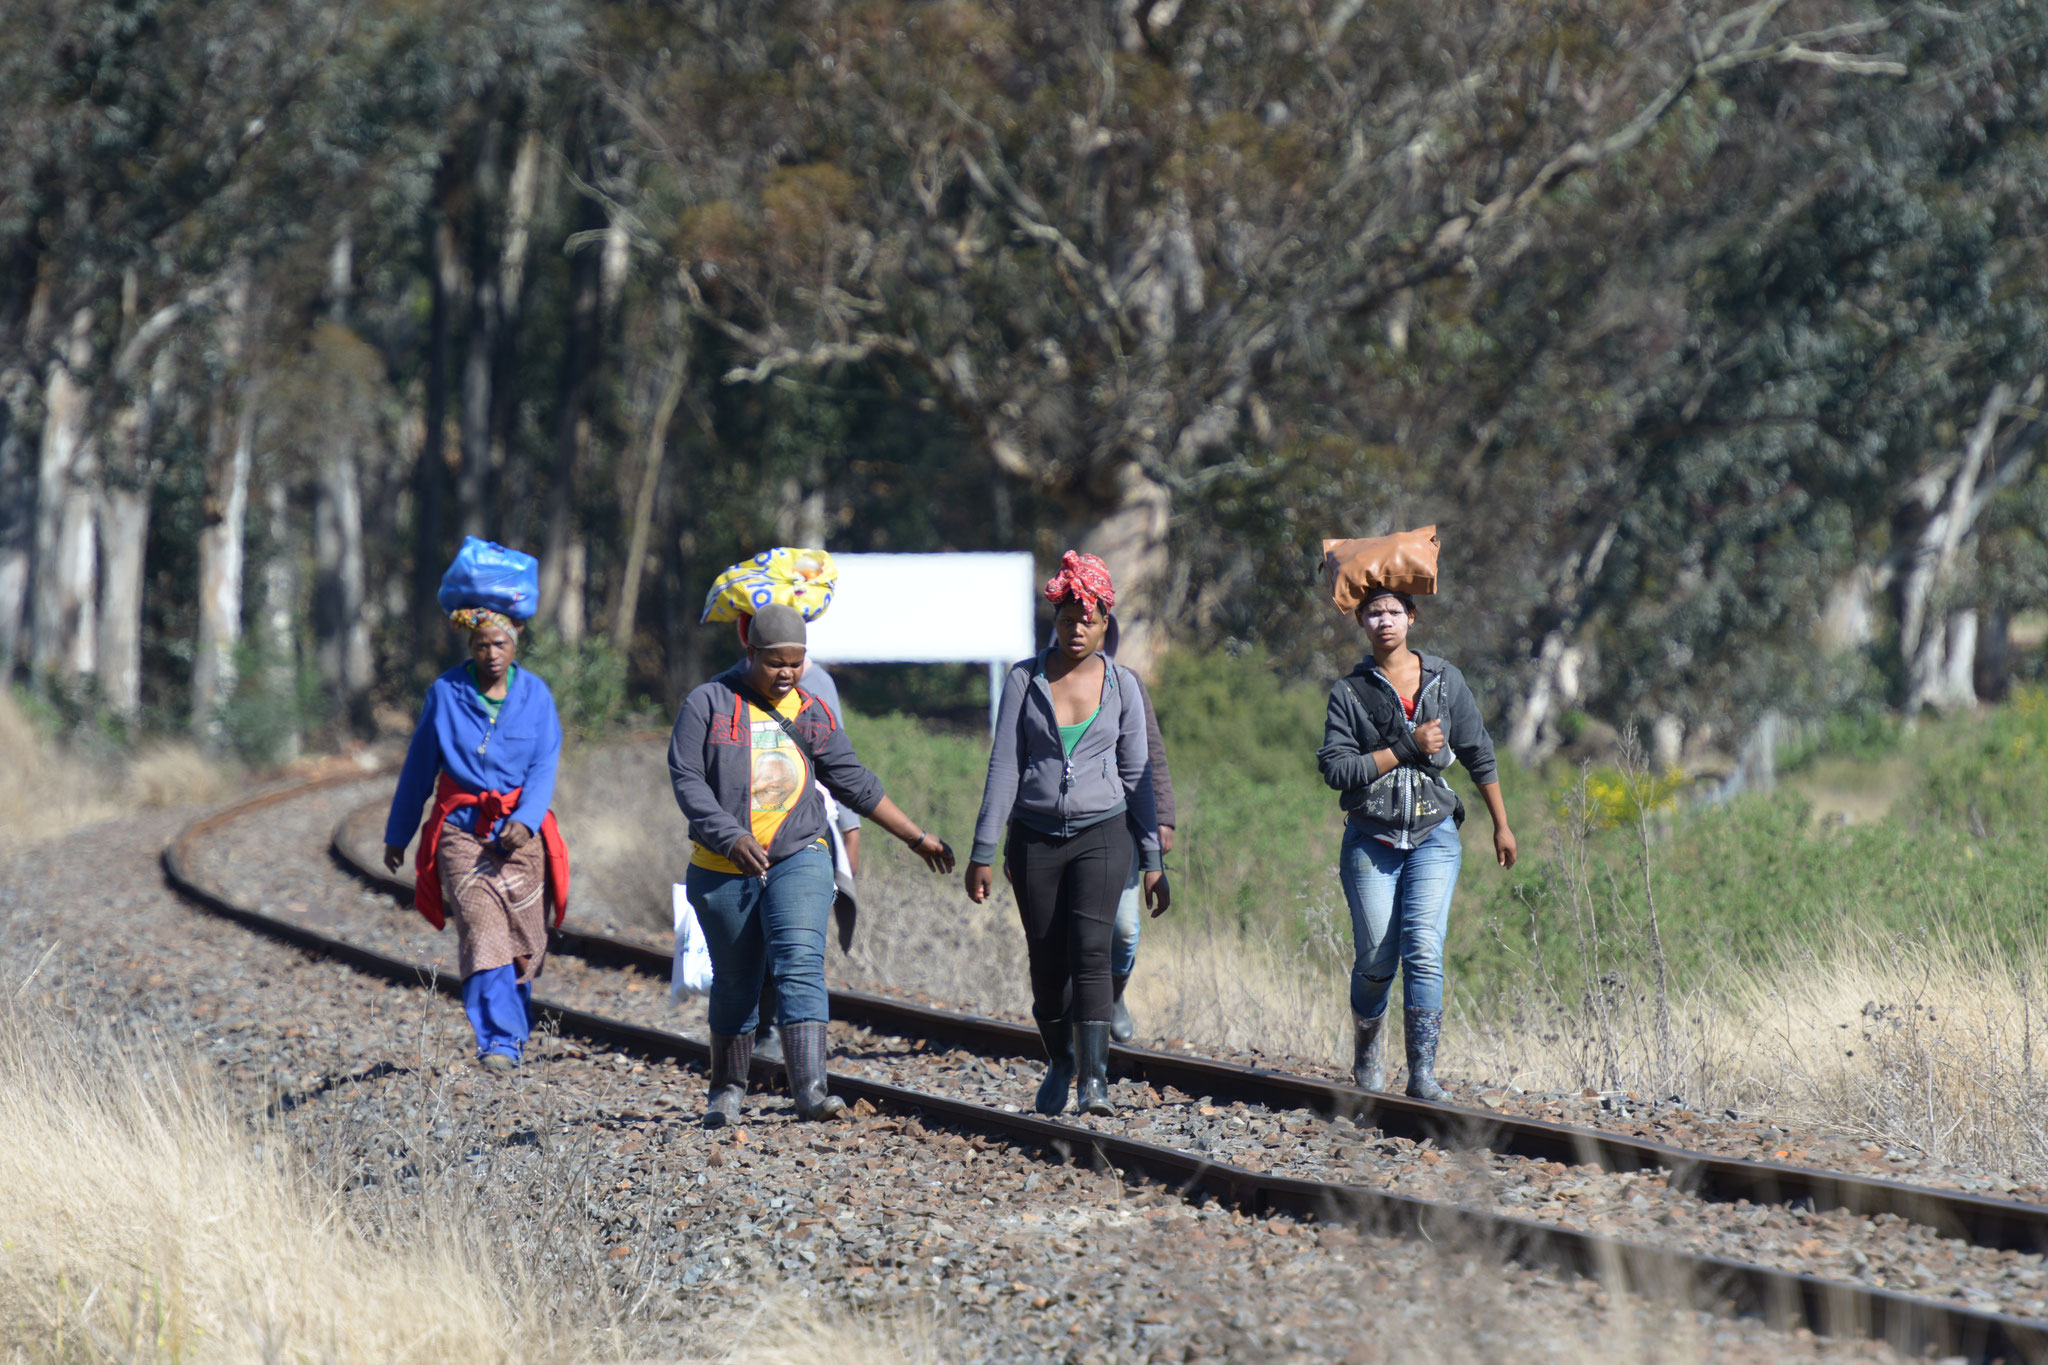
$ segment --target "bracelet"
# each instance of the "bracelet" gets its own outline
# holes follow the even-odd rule
[[[907,842],[907,846],[914,848],[921,844],[928,835],[928,832],[920,828],[916,836]]]

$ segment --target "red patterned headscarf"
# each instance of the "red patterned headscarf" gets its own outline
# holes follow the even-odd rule
[[[1059,571],[1047,583],[1044,590],[1045,599],[1056,606],[1068,597],[1083,604],[1091,620],[1098,607],[1106,613],[1115,606],[1116,594],[1108,567],[1100,557],[1070,550],[1063,554]]]

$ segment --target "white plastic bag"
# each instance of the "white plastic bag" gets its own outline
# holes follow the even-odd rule
[[[713,968],[707,940],[688,899],[684,884],[677,883],[671,888],[675,937],[671,989],[671,1001],[679,1001],[685,994],[708,994],[713,978]]]

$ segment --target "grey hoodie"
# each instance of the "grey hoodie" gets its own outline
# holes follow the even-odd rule
[[[1041,833],[1068,837],[1114,817],[1129,818],[1139,841],[1141,868],[1152,871],[1161,868],[1158,822],[1149,767],[1144,692],[1135,674],[1105,657],[1100,711],[1070,756],[1065,755],[1042,655],[1012,664],[1002,693],[983,800],[975,829],[970,861],[992,866],[1012,818]]]
[[[1370,655],[1332,689],[1326,716],[1324,741],[1316,757],[1325,783],[1341,793],[1340,808],[1348,813],[1349,822],[1368,834],[1389,839],[1396,848],[1412,848],[1448,817],[1462,821],[1463,808],[1443,777],[1455,756],[1477,785],[1497,781],[1497,766],[1492,743],[1470,690],[1459,670],[1438,656],[1416,651],[1423,667],[1414,720],[1406,718],[1397,692]],[[1431,719],[1442,719],[1446,745],[1419,765],[1401,764],[1381,775],[1369,756]],[[1363,683],[1364,698],[1352,680]]]

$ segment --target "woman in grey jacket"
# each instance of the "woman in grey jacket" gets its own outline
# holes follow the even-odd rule
[[[1442,955],[1448,912],[1463,855],[1458,835],[1464,808],[1442,776],[1455,755],[1475,782],[1492,818],[1495,855],[1501,868],[1513,867],[1517,851],[1499,788],[1492,744],[1463,675],[1443,659],[1409,649],[1407,636],[1416,616],[1411,596],[1375,588],[1357,613],[1373,652],[1332,689],[1317,766],[1347,815],[1338,869],[1353,922],[1355,959],[1351,982],[1355,1081],[1362,1089],[1383,1090],[1385,1078],[1380,1042],[1396,964],[1402,969],[1408,1095],[1438,1102],[1449,1097],[1433,1076],[1442,1018]]]
[[[1051,1065],[1035,1100],[1039,1113],[1060,1113],[1078,1077],[1078,1105],[1085,1112],[1108,1115],[1107,1057],[1113,1005],[1110,952],[1117,906],[1135,850],[1141,865],[1145,896],[1155,917],[1168,909],[1170,893],[1160,859],[1158,823],[1149,773],[1143,689],[1135,676],[1101,652],[1116,594],[1106,566],[1098,558],[1069,551],[1044,593],[1055,608],[1055,646],[1012,666],[1001,697],[986,786],[965,878],[968,896],[982,904],[992,890],[992,866],[999,842],[1027,938],[1034,1013]]]
[[[836,893],[825,809],[818,785],[910,846],[932,871],[951,873],[954,855],[944,841],[920,828],[885,795],[880,779],[861,764],[834,711],[797,685],[806,663],[807,629],[799,612],[769,604],[752,617],[746,660],[688,694],[672,733],[668,757],[673,789],[694,846],[684,885],[706,937],[713,965],[709,1005],[712,1051],[706,1127],[739,1121],[753,1054],[764,976],[772,967],[791,1093],[802,1118],[830,1118],[844,1112],[844,1102],[826,1089],[826,1034],[829,1002],[824,977],[826,927]]]

